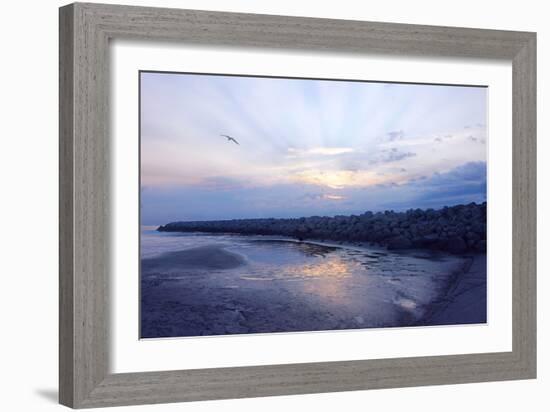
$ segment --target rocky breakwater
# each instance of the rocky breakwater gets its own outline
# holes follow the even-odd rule
[[[169,223],[158,228],[162,232],[187,232],[232,233],[246,235],[271,235],[292,237],[301,240],[309,240],[348,242],[364,242],[384,246],[390,249],[428,249],[444,251],[456,254],[471,252],[486,253],[486,202],[479,204],[473,203],[437,209],[412,209],[402,212],[387,211],[381,212],[366,212],[360,215],[326,217],[318,216],[284,219],[269,218],[261,219],[244,219],[209,221],[186,221]]]

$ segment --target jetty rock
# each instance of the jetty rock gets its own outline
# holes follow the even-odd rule
[[[229,233],[247,235],[271,235],[291,237],[300,240],[325,240],[343,242],[365,242],[386,247],[393,250],[412,249],[427,249],[444,251],[455,254],[474,253],[486,253],[486,235],[487,203],[483,202],[458,205],[437,209],[411,209],[399,212],[389,210],[376,212],[368,211],[359,215],[317,216],[294,218],[270,218],[205,221],[179,221],[160,226],[157,230],[161,232],[188,232]]]

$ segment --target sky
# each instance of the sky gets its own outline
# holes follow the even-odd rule
[[[140,72],[141,220],[144,225],[164,224],[172,221],[275,217],[325,216],[359,214],[368,211],[439,207],[486,200],[486,88],[455,86],[208,75],[172,73]],[[239,144],[224,138],[221,134],[233,136]]]

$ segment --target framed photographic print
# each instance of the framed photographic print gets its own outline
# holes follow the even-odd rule
[[[77,408],[534,378],[536,374],[535,232],[536,36],[532,33],[77,3],[60,8],[60,402]]]
[[[350,81],[141,71],[140,76],[140,178],[141,338],[284,332],[448,324],[486,323],[486,87],[382,83]]]

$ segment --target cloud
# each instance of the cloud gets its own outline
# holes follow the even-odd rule
[[[301,156],[310,155],[314,155],[331,156],[354,152],[355,149],[347,147],[315,147],[310,149],[302,150],[290,147],[287,151],[293,155],[303,155]]]
[[[480,202],[486,200],[486,162],[469,162],[445,172],[422,176],[397,183],[391,180],[376,185],[366,186],[347,186],[334,190],[319,190],[319,185],[300,183],[288,184],[265,187],[248,187],[244,186],[227,190],[211,190],[206,188],[186,187],[168,190],[150,186],[142,192],[142,224],[161,224],[177,220],[203,220],[268,217],[290,217],[319,215],[360,214],[367,210],[383,210],[387,209],[404,210],[413,207],[423,208],[468,203],[473,201]]]
[[[387,209],[402,210],[414,207],[427,208],[431,207],[435,208],[473,202],[484,202],[487,198],[486,162],[468,162],[445,172],[436,172],[428,176],[420,176],[400,184],[392,182],[363,189],[360,202],[366,210],[383,210]],[[358,196],[351,196],[347,196],[358,198]]]
[[[342,195],[333,194],[317,193],[309,193],[305,195],[304,194],[304,198],[311,200],[326,200],[337,201],[346,199],[346,197]]]
[[[404,134],[403,130],[400,130],[396,131],[392,131],[387,133],[388,140],[390,141],[394,141],[403,139],[405,135]]]
[[[327,195],[323,195],[324,200],[325,199],[332,200],[344,200],[345,198],[345,197],[340,195],[326,194]]]
[[[422,180],[416,180],[409,185],[411,189],[417,193],[415,202],[422,205],[431,205],[429,204],[442,205],[456,203],[468,203],[472,201],[486,201],[487,187],[486,162],[469,162],[447,172],[441,173],[435,172],[432,176]]]
[[[486,182],[486,173],[487,167],[486,162],[469,162],[444,173],[435,172],[432,178],[433,183],[440,185],[443,185],[455,182]]]
[[[383,150],[380,156],[376,159],[371,162],[372,164],[381,163],[390,163],[399,161],[408,158],[416,156],[416,153],[408,151],[401,151],[397,148],[392,148],[389,150]]]

